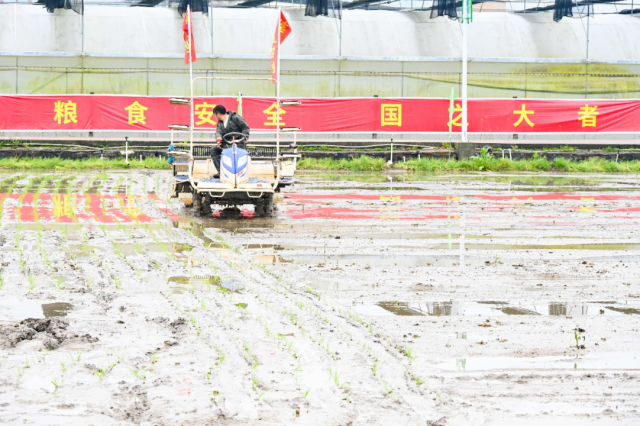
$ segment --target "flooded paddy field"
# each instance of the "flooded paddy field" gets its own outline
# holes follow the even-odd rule
[[[639,424],[640,416],[640,176],[467,175],[437,176],[301,173],[300,183],[284,192],[275,218],[253,218],[252,209],[215,212],[211,217],[194,218],[191,211],[168,197],[169,172],[3,173],[0,182],[0,424],[94,425],[265,424],[577,425]]]

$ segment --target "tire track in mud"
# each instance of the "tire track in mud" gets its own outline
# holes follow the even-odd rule
[[[148,252],[143,249],[131,256],[118,255],[110,260],[113,262],[113,269],[124,275],[127,269],[131,277],[122,283],[122,289],[118,293],[118,299],[130,300],[143,295],[156,301],[155,308],[162,308],[159,312],[154,309],[148,309],[144,312],[138,312],[137,317],[145,317],[147,322],[159,322],[166,325],[169,317],[183,318],[182,322],[177,319],[173,323],[186,324],[184,312],[175,311],[159,290],[158,282],[152,289],[149,280],[140,279],[142,274],[137,271],[151,271],[157,259],[149,259]],[[202,384],[194,382],[195,378],[185,378],[181,381],[176,375],[157,372],[163,375],[151,383],[145,382],[140,385],[144,392],[155,396],[150,398],[150,405],[147,412],[141,415],[141,420],[150,421],[174,421],[176,417],[165,414],[161,407],[172,402],[172,398],[168,398],[164,393],[171,393],[171,386],[183,386],[179,392],[183,398],[192,395],[197,395],[197,399],[191,405],[184,402],[180,410],[195,410],[209,405],[207,400],[206,393],[202,391]],[[184,330],[180,330],[163,344],[168,348],[156,350],[160,356],[166,356],[168,352],[182,363],[192,364],[198,362],[195,353],[214,352],[202,342],[194,337],[192,333],[188,333]],[[246,406],[247,397],[236,389],[234,393],[241,406]],[[140,237],[154,231],[145,229],[133,231],[131,237]],[[231,378],[227,378],[231,388],[234,382]],[[200,379],[206,374],[203,370]],[[242,365],[235,365],[236,369]]]
[[[430,399],[422,395],[423,391],[415,383],[410,383],[412,374],[405,372],[405,366],[393,350],[389,351],[389,347],[380,344],[381,340],[376,341],[370,326],[368,335],[353,319],[357,316],[350,313],[337,312],[324,301],[316,300],[316,296],[304,292],[281,282],[279,277],[265,271],[261,271],[236,249],[227,251],[233,253],[232,257],[225,256],[221,257],[229,264],[253,265],[243,270],[244,276],[258,282],[270,285],[252,288],[252,292],[266,303],[283,307],[283,314],[295,312],[296,317],[292,324],[312,324],[314,328],[320,329],[333,328],[326,335],[322,333],[318,334],[308,331],[306,335],[314,344],[314,350],[325,357],[325,364],[335,377],[336,371],[350,371],[352,379],[351,386],[347,392],[353,402],[354,410],[359,411],[356,418],[358,422],[364,422],[378,420],[367,418],[368,414],[361,408],[381,405],[392,412],[388,420],[396,422],[400,414],[405,420],[414,422],[425,416],[425,404],[431,405]],[[333,358],[330,354],[332,348],[337,348],[344,343],[351,347],[340,353],[333,365],[328,361]],[[371,348],[381,348],[378,353],[371,353]],[[340,333],[340,338],[329,339],[329,335],[335,336]],[[321,348],[325,343],[329,346],[324,352]],[[297,305],[289,294],[296,297]],[[356,377],[362,382],[354,383]],[[358,343],[350,344],[354,339]],[[340,380],[338,372],[338,384]]]
[[[198,301],[201,303],[190,303],[189,308],[193,313],[189,315],[193,318],[192,325],[204,323],[204,326],[197,327],[198,333],[206,337],[208,341],[227,342],[233,343],[234,358],[241,361],[242,369],[235,365],[234,372],[242,371],[242,379],[252,379],[254,369],[258,372],[273,370],[271,376],[277,375],[277,369],[282,373],[286,373],[287,368],[271,360],[275,353],[273,344],[265,343],[261,334],[260,327],[252,315],[241,314],[240,318],[236,318],[240,309],[231,302],[232,296],[227,295],[205,293],[199,294],[195,291],[191,293],[185,293],[175,297],[171,297],[171,301],[179,299],[183,302],[179,310],[190,301],[184,299],[192,295],[191,302]],[[253,404],[260,405],[274,403],[280,404],[283,399],[285,405],[291,408],[290,413],[294,415],[296,408],[291,405],[296,403],[296,397],[290,393],[298,394],[298,415],[303,402],[301,393],[295,390],[295,386],[292,380],[288,380],[284,383],[279,378],[277,391],[285,396],[271,402],[272,388],[268,389],[269,396],[262,402],[258,390],[266,387],[259,385],[254,386],[253,381],[250,387],[244,386],[246,392],[254,394],[250,400],[259,400]],[[241,333],[235,333],[231,324],[226,320],[226,316],[232,316],[237,320],[243,321]],[[263,419],[281,411],[281,407],[275,407],[253,417]],[[197,307],[208,306],[215,303],[220,312],[211,317],[208,309],[201,311]],[[226,410],[225,417],[237,416],[240,410]],[[232,402],[238,395],[234,395],[229,399],[223,398],[223,404],[237,405]],[[214,334],[209,330],[228,329],[224,335]],[[292,421],[291,417],[287,416],[278,420],[282,421]],[[261,372],[259,381],[265,381],[265,374]],[[237,383],[239,378],[237,372],[233,377]],[[247,415],[247,408],[245,403],[243,416]],[[209,251],[203,252],[204,256],[211,255]],[[293,376],[293,371],[288,371],[289,375]]]

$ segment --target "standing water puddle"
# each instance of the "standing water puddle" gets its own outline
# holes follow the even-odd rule
[[[379,302],[374,305],[361,305],[354,307],[354,310],[362,314],[375,316],[384,315],[407,316],[479,316],[526,315],[561,316],[623,315],[640,314],[640,303],[630,305],[617,303],[602,303],[588,302],[576,303],[550,302],[537,304],[531,303],[511,302],[482,301],[478,302],[430,302],[418,303],[396,302]]]
[[[244,285],[238,280],[234,279],[228,280],[223,282],[219,276],[203,276],[205,277],[196,276],[192,277],[180,276],[178,277],[172,277],[168,279],[169,290],[169,294],[181,294],[192,289],[202,292],[212,292],[217,291],[221,288],[231,291],[238,292],[244,288]]]
[[[60,303],[43,304],[41,305],[43,313],[45,318],[54,317],[66,316],[68,312],[73,309],[73,305],[69,303],[59,302]]]
[[[574,371],[587,370],[640,370],[640,355],[636,352],[609,352],[600,354],[583,354],[578,357],[572,356],[555,356],[528,358],[522,357],[486,357],[456,358],[430,366],[436,370],[473,372],[480,371],[535,371],[566,370]]]
[[[5,319],[10,319],[11,321],[29,318],[45,318],[66,316],[68,312],[74,309],[73,305],[65,302],[61,302],[42,304],[35,302],[25,301],[21,301],[14,299],[0,301],[0,318]]]

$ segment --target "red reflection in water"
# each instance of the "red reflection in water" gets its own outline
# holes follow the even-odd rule
[[[149,223],[155,220],[167,218],[174,221],[181,217],[169,210],[167,205],[156,196],[152,195],[146,197],[121,194],[110,195],[104,194],[75,194],[59,193],[53,194],[47,193],[39,194],[27,193],[25,194],[0,194],[0,204],[2,208],[2,217],[27,223],[40,222],[57,222],[66,223],[84,221],[94,221],[100,223],[128,223],[132,222]],[[139,210],[137,203],[151,198],[159,215],[153,216]],[[10,199],[15,200],[17,205],[5,206],[5,202]]]
[[[303,211],[299,209],[287,209],[286,214],[292,219],[324,218],[327,219],[377,219],[384,220],[388,219],[403,220],[419,220],[442,219],[457,219],[453,216],[443,215],[417,215],[405,216],[403,212],[399,211],[375,209],[360,209],[332,207],[324,208],[308,208]],[[413,214],[416,212],[410,212]]]
[[[606,195],[571,195],[567,193],[550,193],[546,194],[521,195],[515,196],[511,195],[507,196],[501,195],[497,196],[491,195],[476,195],[472,197],[488,200],[501,200],[524,201],[536,201],[559,200],[595,201],[605,201],[628,200],[640,200],[640,196],[636,196]]]
[[[316,200],[367,200],[390,201],[397,201],[401,200],[410,201],[416,200],[431,201],[446,201],[451,197],[443,196],[411,195],[407,194],[380,194],[376,195],[358,194],[289,194],[287,200],[310,202]]]
[[[250,209],[246,208],[240,211],[240,216],[243,218],[253,218],[254,216],[254,211]],[[223,212],[223,210],[214,210],[211,216],[209,217],[218,218],[224,218],[226,213]],[[235,213],[232,213],[235,219],[239,216]]]

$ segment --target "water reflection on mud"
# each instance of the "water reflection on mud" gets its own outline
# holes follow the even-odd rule
[[[485,315],[489,316],[512,315],[578,316],[607,315],[629,315],[640,314],[640,303],[634,304],[605,304],[593,302],[574,303],[558,302],[548,302],[534,303],[489,301],[471,302],[412,302],[385,301],[370,305],[357,305],[353,309],[363,314],[372,315],[384,315],[389,313],[399,316],[470,316]]]

